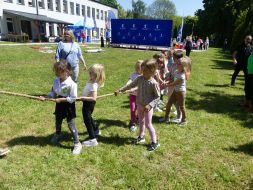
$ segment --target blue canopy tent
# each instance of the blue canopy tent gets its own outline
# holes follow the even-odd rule
[[[70,29],[74,30],[79,29],[80,30],[85,29],[84,24],[84,18],[83,18],[76,23],[72,25],[68,25],[67,28]]]
[[[75,36],[78,40],[79,42],[80,40],[80,34],[81,30],[90,29],[95,29],[97,28],[96,24],[96,20],[91,18],[85,17],[82,18],[76,23],[72,25],[68,25],[66,28],[73,30]],[[87,36],[87,42],[90,42],[90,36]]]

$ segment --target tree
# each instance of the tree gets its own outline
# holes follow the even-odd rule
[[[118,17],[121,18],[126,18],[127,17],[127,13],[119,3],[118,6]]]
[[[133,12],[131,10],[127,10],[126,13],[126,18],[133,18]]]
[[[132,10],[133,18],[144,18],[145,16],[146,7],[145,3],[141,0],[137,0],[135,3],[135,0],[132,0]]]
[[[253,26],[253,19],[252,21],[253,15],[253,0],[251,0],[249,8],[247,9],[243,12],[241,14],[238,18],[236,22],[236,26],[237,26],[233,34],[233,36],[231,44],[231,49],[233,50],[238,44],[242,42],[245,36],[251,34],[252,36]]]
[[[117,8],[118,7],[118,3],[117,0],[100,0],[99,2],[106,5]]]
[[[155,2],[150,5],[147,9],[147,16],[152,17],[150,18],[161,19],[171,19],[175,14],[176,16],[176,8],[174,3],[169,0],[155,0]]]
[[[252,21],[252,17],[250,16],[251,12],[251,7],[253,0],[203,0],[204,10],[198,10],[195,15],[198,16],[198,24],[197,22],[199,34],[197,35],[204,36],[202,35],[210,36],[214,36],[214,41],[216,45],[221,46],[225,38],[230,42],[232,41],[232,44],[238,40],[243,39],[245,32],[251,25]],[[236,35],[233,33],[237,33]]]

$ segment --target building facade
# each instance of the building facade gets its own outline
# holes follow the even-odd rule
[[[86,0],[0,0],[0,40],[7,39],[9,36],[14,35],[27,36],[29,40],[36,41],[46,38],[60,36],[62,35],[63,29],[65,26],[77,23],[84,18],[91,19],[96,23],[96,27],[89,29],[85,29],[86,35],[95,38],[99,38],[101,33],[104,34],[107,26],[108,20],[110,20],[109,15],[112,14],[117,18],[118,16],[118,10],[114,8],[104,5],[96,1]]]

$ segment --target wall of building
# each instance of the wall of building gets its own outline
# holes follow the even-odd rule
[[[49,0],[44,0],[44,7],[36,9],[36,0],[0,0],[0,4],[2,4],[0,10],[0,36],[4,37],[8,33],[7,22],[7,17],[13,19],[13,24],[15,25],[14,29],[16,33],[19,33],[21,29],[20,24],[23,19],[16,16],[11,15],[3,13],[4,10],[7,10],[23,12],[34,14],[44,15],[55,19],[70,23],[76,23],[83,18],[82,10],[82,6],[85,6],[85,15],[88,16],[88,7],[90,7],[90,16],[92,19],[92,8],[95,8],[95,17],[98,30],[96,32],[100,33],[102,29],[104,33],[106,20],[108,16],[108,11],[113,11],[116,16],[118,15],[117,9],[103,5],[102,4],[87,0],[67,0],[68,8],[68,14],[63,11],[63,0],[51,0],[52,3],[51,10],[48,9],[48,2]],[[54,36],[58,36],[57,28],[58,26],[57,24],[53,24],[53,30]],[[33,35],[31,37],[36,38],[35,32],[36,28],[33,22],[31,22],[32,29]],[[70,2],[74,2],[74,14],[71,14]],[[49,23],[46,23],[46,36],[49,36]],[[58,5],[60,7],[60,11],[56,10],[56,1],[60,1]],[[77,3],[79,6],[79,15],[77,15],[76,8]],[[99,10],[99,17],[97,20],[97,10]],[[101,10],[103,11],[103,16],[101,20]],[[17,3],[22,1],[22,4]],[[42,0],[38,0],[39,3]],[[11,3],[7,1],[13,1]],[[107,15],[104,15],[106,11]],[[86,31],[90,33],[92,31]],[[29,6],[32,4],[34,6]],[[30,1],[30,5],[29,4]]]

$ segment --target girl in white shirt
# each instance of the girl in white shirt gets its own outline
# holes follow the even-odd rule
[[[55,78],[53,82],[53,86],[50,93],[49,93],[47,97],[51,98],[55,98],[54,100],[56,103],[55,112],[56,128],[56,132],[53,137],[52,136],[51,142],[55,144],[59,142],[59,141],[62,137],[61,132],[61,128],[63,119],[67,119],[68,126],[74,139],[74,148],[72,153],[75,154],[80,154],[82,147],[82,146],[79,140],[78,132],[75,125],[74,119],[76,116],[75,100],[77,96],[77,84],[71,79],[70,74],[70,70],[69,66],[66,61],[62,60],[60,61],[55,63],[54,66],[54,70],[57,77]],[[45,97],[41,97],[41,100],[45,100],[47,98]]]
[[[79,99],[83,101],[83,106],[82,111],[84,123],[87,129],[89,136],[89,140],[82,142],[83,147],[84,146],[96,146],[98,143],[96,138],[99,134],[99,129],[94,122],[93,117],[92,119],[92,114],[96,103],[97,93],[98,88],[103,86],[104,84],[105,78],[105,74],[103,65],[99,64],[95,64],[89,68],[89,79],[86,84],[86,85],[83,90],[82,97]]]

